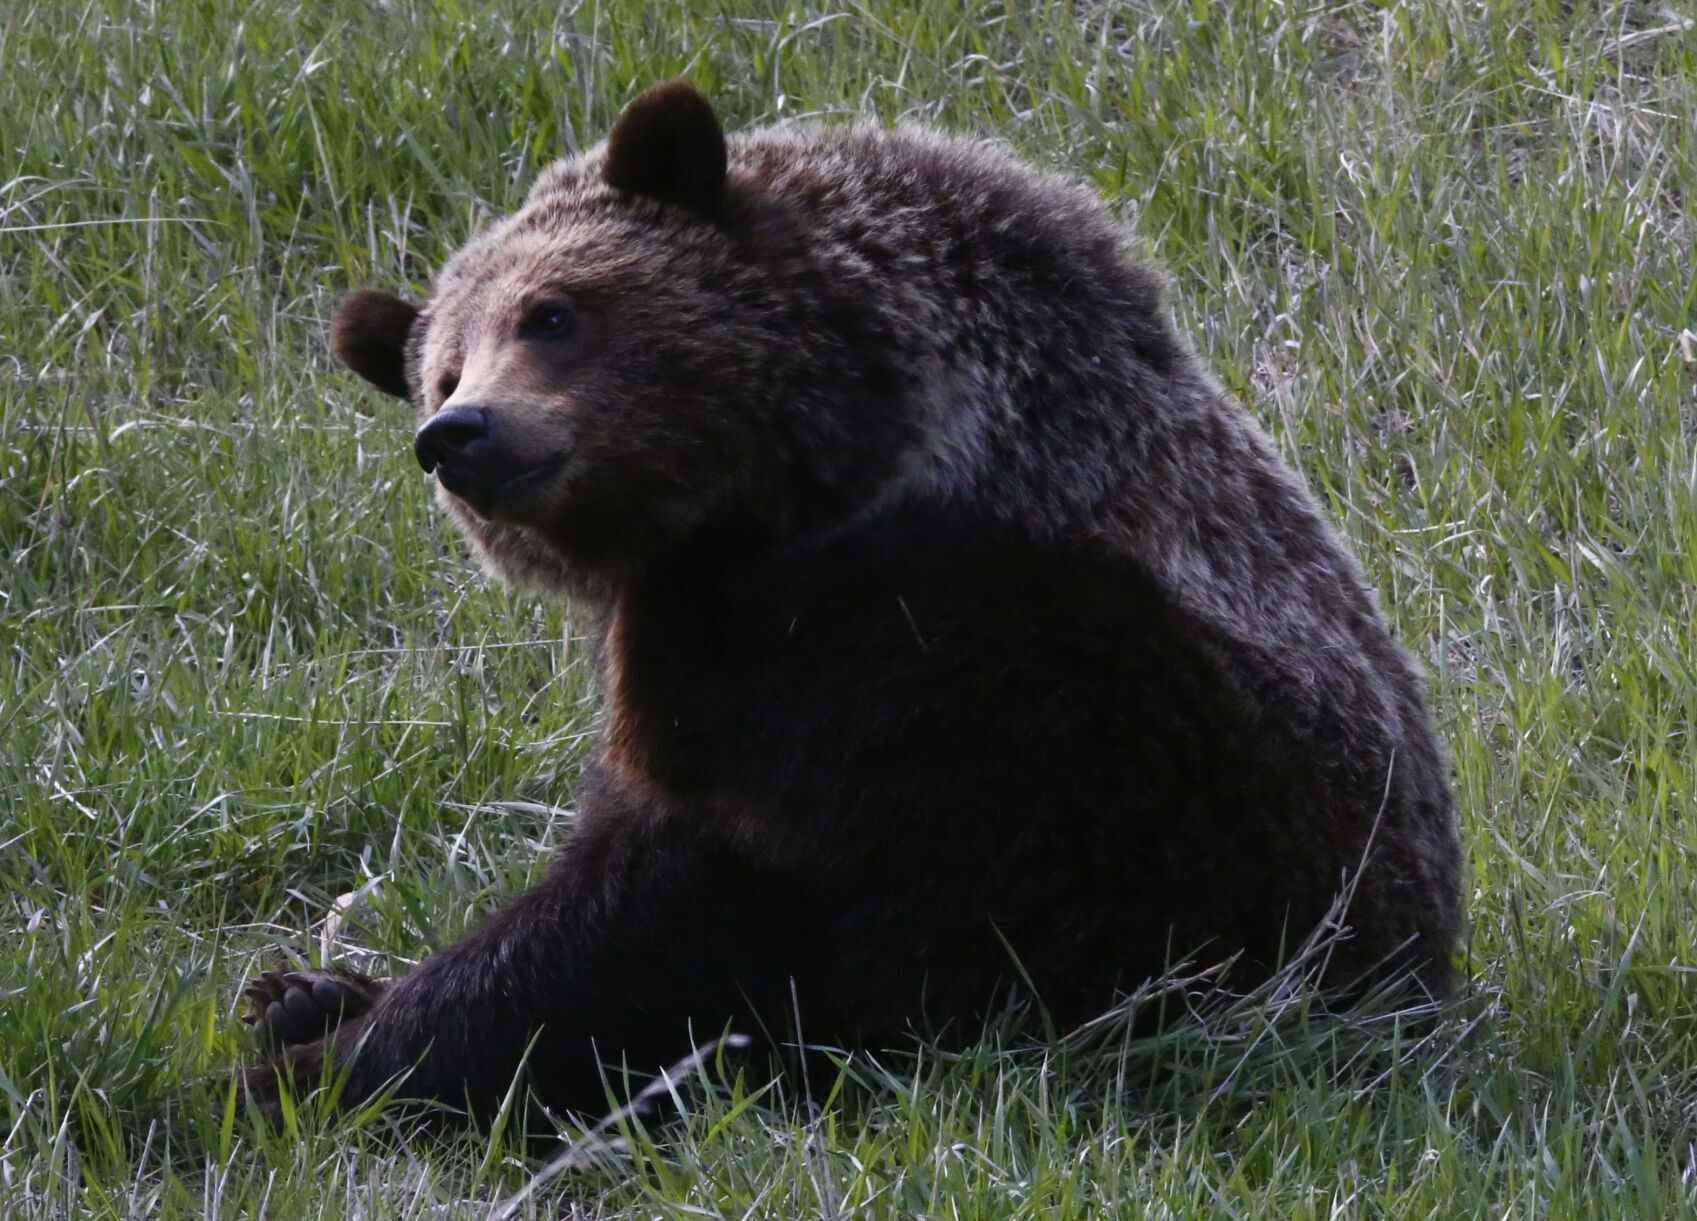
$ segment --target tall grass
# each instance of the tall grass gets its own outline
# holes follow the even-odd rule
[[[1036,1050],[994,1030],[971,1052],[857,1059],[837,1079],[692,1086],[670,1127],[627,1122],[587,1169],[550,1181],[524,1210],[652,1215],[1657,1215],[1690,1210],[1697,1187],[1697,843],[1697,289],[1691,214],[1697,182],[1697,30],[1680,6],[1493,0],[1177,3],[541,4],[18,0],[0,13],[0,1212],[21,1216],[144,1213],[446,1216],[506,1198],[536,1170],[514,1131],[422,1143],[375,1120],[278,1138],[253,1130],[218,1083],[248,1050],[232,1014],[238,985],[275,946],[320,954],[333,897],[366,888],[358,940],[399,970],[531,877],[541,850],[568,833],[577,765],[595,714],[580,641],[562,612],[485,587],[428,506],[399,413],[329,366],[323,337],[335,296],[362,281],[413,291],[480,222],[512,205],[547,160],[595,140],[641,85],[683,73],[710,90],[733,126],[809,114],[921,120],[998,139],[1107,193],[1171,277],[1177,320],[1317,487],[1364,559],[1402,636],[1428,664],[1464,814],[1470,913],[1467,1002],[1411,1057],[1371,1018],[1328,1024],[1262,998],[1136,1043],[1111,1036]]]

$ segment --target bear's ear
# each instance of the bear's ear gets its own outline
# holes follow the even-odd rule
[[[602,173],[603,181],[617,189],[675,204],[710,218],[717,212],[724,193],[727,162],[725,141],[719,121],[706,97],[685,81],[673,81],[651,88],[628,105],[616,123],[608,141]]]
[[[343,364],[380,390],[397,397],[408,398],[405,364],[406,343],[411,329],[419,314],[417,307],[393,295],[373,290],[361,290],[345,299],[336,313],[332,327],[332,344],[335,354]]]

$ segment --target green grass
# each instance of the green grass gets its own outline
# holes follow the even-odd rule
[[[658,4],[260,3],[18,0],[0,14],[0,1214],[442,1215],[478,1209],[519,1189],[538,1168],[512,1134],[420,1141],[372,1121],[275,1138],[226,1113],[220,1075],[250,1053],[234,1016],[238,984],[278,944],[319,954],[333,897],[373,885],[360,938],[395,969],[454,935],[535,872],[539,850],[568,832],[577,767],[596,712],[581,640],[562,611],[486,588],[427,501],[403,417],[326,360],[325,325],[337,294],[361,282],[414,290],[478,222],[514,204],[542,163],[597,138],[639,86],[684,72],[712,91],[733,127],[806,112],[916,118],[994,137],[1109,194],[1173,278],[1177,319],[1317,487],[1361,554],[1402,636],[1428,664],[1463,812],[1470,913],[1466,1000],[1418,1054],[1401,1055],[1383,1021],[1319,1022],[1263,997],[1146,1042],[1036,1049],[993,1034],[971,1054],[858,1060],[840,1081],[741,1082],[686,1091],[683,1120],[652,1132],[628,1124],[615,1148],[526,1202],[538,1214],[678,1216],[1655,1215],[1697,1211],[1697,634],[1697,233],[1697,37],[1672,6],[1493,0],[1391,4],[1026,3]]]

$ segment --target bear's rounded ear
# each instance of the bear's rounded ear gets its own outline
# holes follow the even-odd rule
[[[390,294],[373,290],[361,290],[346,298],[339,307],[332,324],[332,348],[341,362],[378,389],[397,397],[408,398],[408,388],[405,372],[406,345],[410,331],[419,314],[418,307]]]
[[[724,137],[718,118],[706,98],[689,83],[679,80],[653,87],[626,106],[609,137],[602,173],[603,181],[617,189],[679,205],[708,218],[715,215],[724,194],[727,160]]]

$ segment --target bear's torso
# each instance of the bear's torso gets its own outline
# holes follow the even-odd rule
[[[613,611],[604,647],[609,699],[603,747],[584,817],[689,826],[809,880],[817,909],[792,915],[818,929],[806,944],[828,980],[855,980],[855,996],[821,1010],[864,1015],[910,1006],[917,976],[932,977],[931,1018],[980,1013],[990,987],[1007,979],[1010,947],[1056,1014],[1077,1017],[1180,960],[1211,963],[1243,951],[1250,974],[1266,971],[1325,915],[1344,878],[1361,867],[1378,819],[1416,827],[1446,801],[1437,749],[1429,738],[1386,739],[1380,721],[1339,698],[1306,699],[1264,655],[1176,602],[1138,561],[1091,543],[1062,549],[999,523],[945,511],[895,511],[821,545],[746,554],[733,543],[692,547],[625,592]],[[1372,919],[1417,932],[1455,918],[1443,892]],[[1400,855],[1369,866],[1387,878],[1410,865]],[[884,928],[911,929],[892,959]]]

